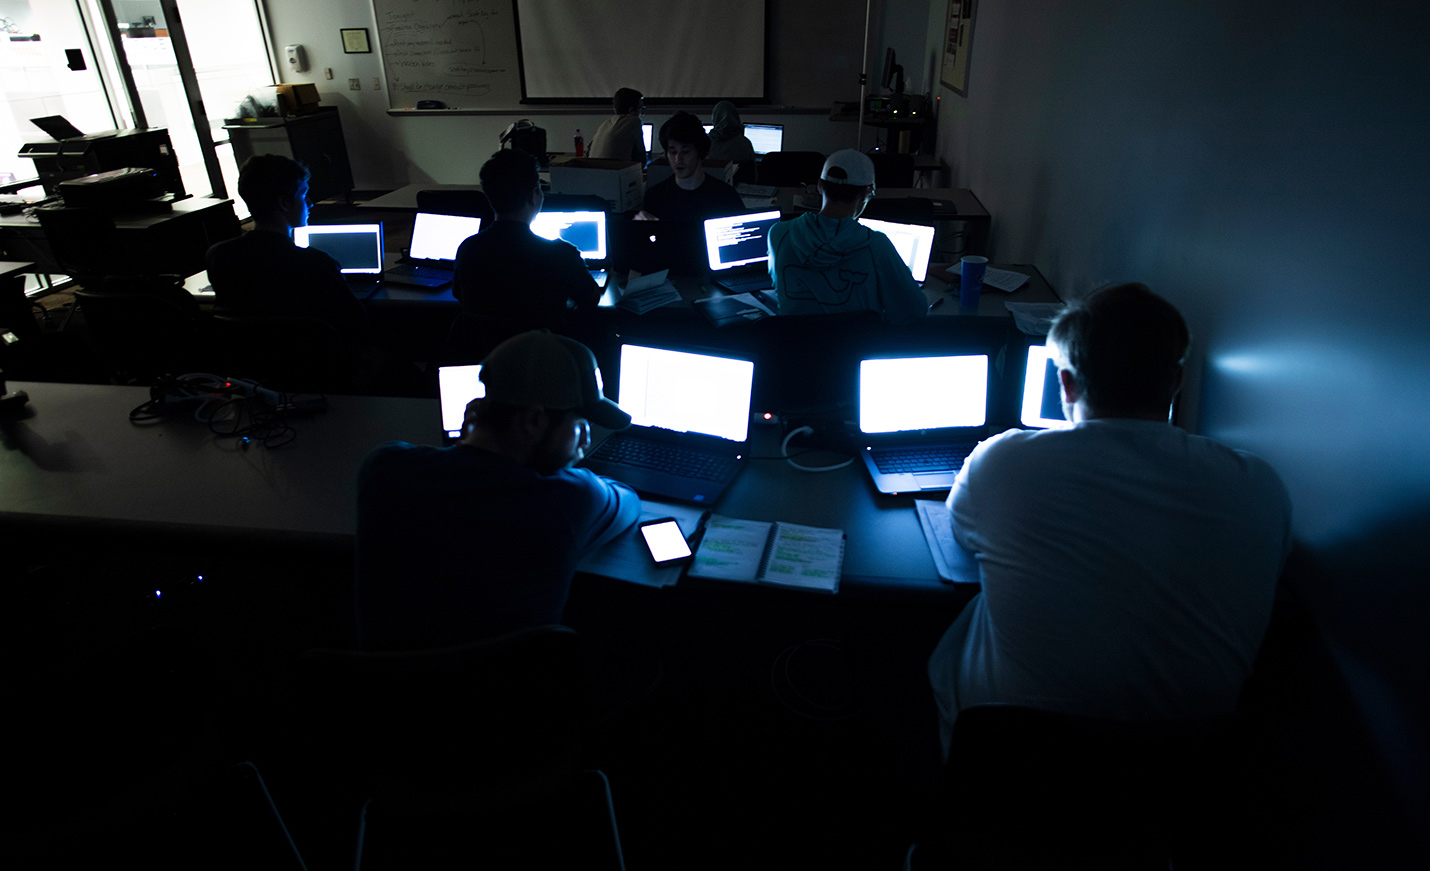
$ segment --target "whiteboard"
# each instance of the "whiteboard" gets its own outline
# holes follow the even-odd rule
[[[419,100],[438,100],[455,109],[512,108],[520,91],[512,0],[372,0],[391,109],[414,108]]]

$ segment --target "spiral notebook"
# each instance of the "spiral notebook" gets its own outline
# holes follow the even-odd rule
[[[840,529],[821,528],[783,522],[763,522],[712,515],[707,520],[702,541],[687,575],[740,582],[765,584],[835,593],[838,589],[845,547],[845,533]]]

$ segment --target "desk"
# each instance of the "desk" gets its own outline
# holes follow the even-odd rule
[[[48,383],[13,383],[30,394],[29,418],[0,417],[5,449],[0,456],[0,532],[25,541],[36,535],[80,535],[87,544],[99,537],[122,539],[133,549],[153,544],[170,550],[219,546],[320,548],[350,551],[355,533],[356,472],[363,457],[376,445],[395,439],[434,444],[440,427],[437,400],[333,396],[327,412],[293,419],[298,438],[282,448],[242,447],[234,440],[217,437],[182,409],[161,421],[138,425],[127,422],[128,412],[148,399],[148,388]],[[841,596],[894,591],[916,596],[948,596],[953,588],[939,582],[910,498],[877,495],[859,463],[831,473],[803,473],[778,460],[755,460],[715,508],[729,515],[843,528],[849,534]],[[773,454],[777,433],[757,433],[757,456]]]
[[[173,202],[170,212],[115,216],[115,225],[126,247],[133,251],[136,258],[153,264],[155,272],[189,275],[205,270],[205,255],[210,244],[239,235],[239,224],[230,199],[189,198]],[[37,218],[24,215],[0,216],[0,250],[6,258],[34,261],[38,272],[62,273]]]

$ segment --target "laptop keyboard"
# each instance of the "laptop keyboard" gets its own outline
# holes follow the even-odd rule
[[[970,444],[881,449],[869,451],[875,466],[882,474],[902,474],[959,470],[975,445]]]
[[[772,287],[772,283],[768,274],[762,273],[736,277],[718,279],[719,284],[728,288],[747,288],[751,287],[764,288]]]
[[[613,435],[590,456],[592,460],[652,469],[688,478],[704,480],[723,480],[733,472],[737,462],[734,458],[717,456],[692,450],[639,439],[629,439]]]
[[[401,273],[414,277],[433,280],[451,280],[453,270],[440,267],[435,267],[410,264],[401,264]]]

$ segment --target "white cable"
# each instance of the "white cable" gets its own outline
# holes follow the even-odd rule
[[[822,472],[831,471],[843,468],[851,464],[853,460],[852,456],[837,464],[819,467],[811,467],[802,465],[789,456],[788,445],[795,436],[803,434],[811,434],[815,431],[810,426],[803,426],[793,430],[787,434],[781,444],[781,454],[791,466],[801,471],[810,472]]]

